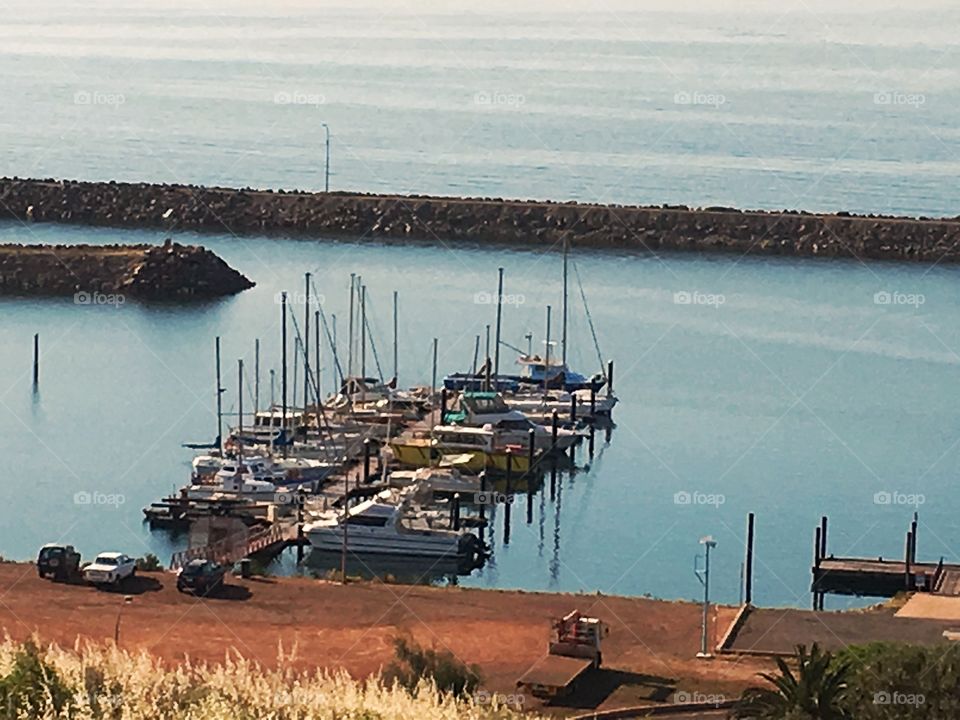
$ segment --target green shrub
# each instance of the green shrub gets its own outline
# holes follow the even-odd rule
[[[16,718],[28,712],[33,716],[39,716],[50,711],[59,712],[66,707],[71,698],[70,690],[53,668],[45,662],[33,641],[27,641],[17,651],[11,671],[0,680],[0,718]]]
[[[144,557],[136,559],[136,567],[138,571],[152,572],[156,572],[164,570],[164,567],[156,555],[148,553]]]
[[[468,666],[448,651],[438,651],[431,649],[424,649],[411,639],[397,636],[394,640],[395,659],[385,670],[384,676],[387,681],[395,683],[413,693],[423,679],[434,682],[439,691],[458,697],[473,693],[481,683],[480,669],[475,665]]]

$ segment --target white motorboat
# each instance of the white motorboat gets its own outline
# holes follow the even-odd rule
[[[591,390],[578,390],[571,393],[562,391],[551,391],[546,394],[520,394],[504,397],[504,401],[508,407],[522,412],[532,419],[548,418],[555,409],[561,418],[569,418],[571,406],[575,397],[578,417],[586,417],[591,415],[590,408]],[[618,398],[614,395],[596,393],[594,400],[593,415],[609,415],[618,402]]]
[[[427,467],[414,470],[398,470],[389,474],[388,483],[391,487],[402,488],[418,486],[434,494],[451,495],[458,493],[467,500],[482,490],[479,478],[475,476],[464,476],[455,468]]]
[[[392,491],[387,490],[350,508],[345,515],[330,510],[320,515],[319,519],[304,526],[304,533],[313,547],[323,550],[339,551],[343,548],[345,532],[348,552],[357,554],[396,555],[438,558],[451,557],[475,557],[482,553],[482,544],[477,536],[468,532],[449,529],[449,519],[434,511],[417,511],[409,506],[407,494],[398,495]]]
[[[552,450],[565,451],[580,440],[582,434],[567,428],[558,428],[555,445],[551,428],[535,423],[520,410],[510,407],[499,392],[476,392],[464,391],[456,402],[457,409],[447,412],[444,419],[451,424],[460,424],[472,427],[481,427],[494,431],[501,443],[508,445],[529,446],[530,431],[534,430],[534,446],[539,453]]]

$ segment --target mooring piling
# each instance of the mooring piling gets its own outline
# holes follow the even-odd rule
[[[747,528],[744,571],[744,603],[749,605],[752,601],[753,581],[753,563],[754,543],[755,521],[755,513],[749,512],[747,519]]]
[[[35,333],[33,339],[33,384],[35,390],[37,388],[39,381],[39,333]]]

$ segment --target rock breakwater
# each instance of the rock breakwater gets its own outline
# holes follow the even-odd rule
[[[960,262],[960,218],[939,219],[759,211],[744,211],[721,207],[691,208],[680,206],[645,207],[483,199],[269,191],[139,183],[103,183],[44,180],[2,179],[0,183],[0,214],[27,222],[62,222],[121,227],[143,227],[240,233],[270,233],[367,238],[551,246],[568,239],[574,246],[656,251],[664,250],[723,251],[740,254],[834,257],[942,262]]]
[[[150,300],[174,300],[217,297],[236,293],[253,286],[252,282],[206,248],[175,243],[168,241],[162,245],[117,245],[103,246],[81,245],[0,245],[0,294],[22,296],[74,296],[79,303],[95,302],[100,298],[122,299],[128,297]]]

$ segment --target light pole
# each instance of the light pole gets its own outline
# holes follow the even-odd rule
[[[321,124],[325,131],[325,192],[329,193],[330,160],[330,129],[327,123],[321,123]]]
[[[714,657],[708,650],[708,617],[710,600],[709,593],[710,563],[710,551],[718,545],[712,536],[706,536],[700,539],[700,544],[705,546],[704,567],[702,573],[698,566],[699,555],[695,558],[694,569],[696,575],[704,587],[704,596],[702,612],[701,637],[701,648],[696,657],[703,659],[710,659]]]

